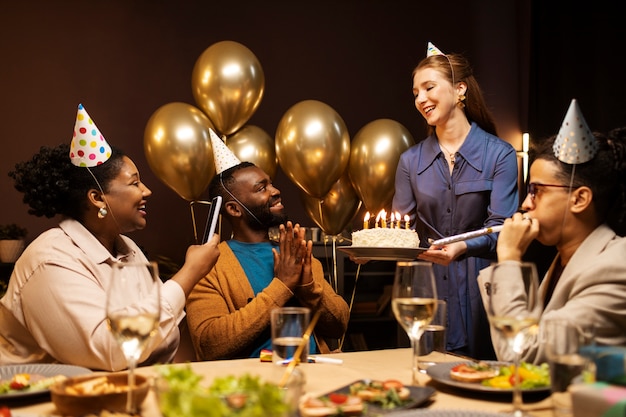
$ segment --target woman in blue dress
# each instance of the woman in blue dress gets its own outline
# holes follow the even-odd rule
[[[403,153],[398,164],[395,181],[395,192],[392,211],[410,215],[411,223],[425,246],[430,240],[501,224],[518,210],[518,171],[516,151],[510,144],[497,137],[496,127],[468,61],[459,54],[444,54],[429,43],[429,53],[413,71],[413,91],[416,107],[429,126],[429,136]],[[438,297],[448,304],[447,350],[479,359],[495,358],[491,343],[487,318],[481,300],[476,279],[480,270],[488,266],[495,256],[497,234],[492,234],[429,249],[418,257],[422,260],[432,262],[437,284]]]

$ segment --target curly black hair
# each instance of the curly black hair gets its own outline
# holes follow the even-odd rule
[[[574,165],[559,161],[554,154],[553,147],[556,136],[552,136],[542,141],[534,142],[529,154],[531,163],[538,158],[556,163],[559,168],[557,178],[564,184],[570,184],[572,169],[574,172],[573,187],[588,186],[593,192],[593,199],[599,218],[604,220],[619,236],[626,236],[626,128],[617,128],[605,134],[595,132],[594,135],[598,143],[599,148],[597,153],[590,161]]]
[[[14,169],[7,174],[14,179],[14,188],[24,194],[23,202],[30,206],[28,213],[40,217],[45,216],[49,218],[59,214],[80,220],[87,209],[87,192],[91,189],[98,189],[101,185],[103,193],[108,191],[109,184],[119,173],[123,163],[122,158],[124,154],[121,150],[113,147],[111,157],[105,163],[91,168],[77,167],[72,164],[69,157],[70,144],[62,144],[55,147],[43,146],[30,160],[17,163]],[[94,181],[94,176],[99,184]]]

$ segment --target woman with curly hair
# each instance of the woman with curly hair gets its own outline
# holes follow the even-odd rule
[[[28,161],[18,163],[8,175],[14,179],[15,188],[24,194],[23,201],[30,206],[29,213],[37,216],[62,217],[58,227],[45,231],[30,244],[16,263],[5,295],[0,301],[0,364],[37,363],[65,363],[101,370],[115,371],[126,368],[126,360],[117,342],[108,328],[105,311],[106,293],[113,265],[119,262],[148,261],[137,244],[124,234],[145,228],[147,214],[146,203],[152,192],[141,180],[135,163],[118,149],[109,147],[81,105],[79,109],[72,147],[64,144],[54,147],[44,147]],[[195,245],[188,249],[185,263],[179,271],[161,286],[161,319],[157,334],[151,341],[138,361],[141,365],[170,362],[178,349],[180,338],[178,325],[184,317],[185,302],[195,283],[209,272],[219,257],[217,234],[203,246]],[[80,148],[80,141],[90,142],[80,135],[99,137],[103,158],[90,160],[87,148]],[[79,121],[89,121],[87,126],[79,126]]]

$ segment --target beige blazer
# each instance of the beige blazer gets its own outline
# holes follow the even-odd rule
[[[542,323],[551,319],[567,319],[581,325],[594,324],[597,342],[606,345],[626,345],[626,238],[617,236],[612,229],[602,224],[587,237],[576,251],[564,269],[552,296],[541,317],[539,331],[526,337],[522,360],[538,364],[547,361],[542,332]],[[513,361],[513,355],[504,339],[492,328],[492,342],[499,360]],[[489,279],[491,267],[481,270],[478,280],[483,302],[486,307],[487,294],[485,284]],[[541,283],[539,290],[540,295],[543,300],[556,263],[559,259],[558,254]],[[502,277],[497,277],[499,283],[506,284],[512,277],[504,272]]]

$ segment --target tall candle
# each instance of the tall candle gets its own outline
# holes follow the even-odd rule
[[[395,216],[393,212],[392,211],[390,218],[390,228],[392,229],[394,228],[394,224]]]
[[[381,212],[379,212],[376,217],[375,222],[375,227],[378,228],[379,226],[379,221],[381,216]]]
[[[400,223],[401,219],[400,214],[399,212],[394,213],[396,214],[395,219],[396,217],[396,228],[400,229],[401,227]]]
[[[369,211],[367,211],[364,218],[363,229],[368,229],[369,227],[369,223],[370,215]]]
[[[381,210],[381,226],[382,228],[386,228],[387,227],[386,216],[386,212],[383,208],[383,210]]]
[[[404,217],[405,223],[405,229],[409,229],[409,223],[410,219],[409,215],[405,215]]]

